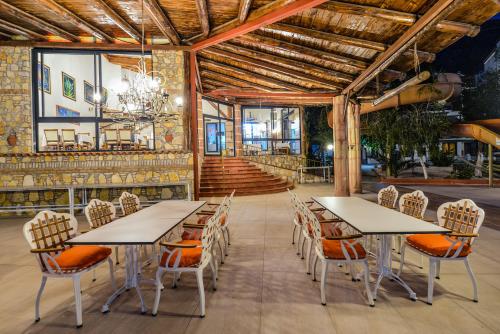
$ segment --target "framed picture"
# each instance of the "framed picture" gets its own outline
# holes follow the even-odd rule
[[[66,73],[62,72],[62,90],[63,96],[72,100],[76,101],[76,83],[75,78],[71,76]]]
[[[88,103],[93,105],[94,103],[94,86],[88,82],[86,81],[84,81],[84,101]]]
[[[64,107],[65,106],[56,105],[56,116],[59,117],[80,117],[80,112]]]
[[[38,63],[38,88],[42,90],[42,86],[45,93],[51,94],[51,79],[50,75],[51,75],[50,71],[50,67],[46,65],[43,65],[43,74],[42,71],[42,67],[41,63]],[[43,78],[43,83],[42,81]]]

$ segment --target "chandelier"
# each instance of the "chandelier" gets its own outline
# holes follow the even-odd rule
[[[141,55],[136,66],[132,66],[131,71],[137,73],[130,78],[126,75],[124,75],[119,86],[115,89],[121,111],[117,113],[110,113],[114,121],[121,122],[129,122],[133,123],[142,122],[163,122],[178,119],[180,115],[179,110],[175,111],[169,94],[164,87],[166,80],[160,71],[149,71],[144,52],[144,4],[141,0],[142,11],[141,24],[142,29],[141,40]],[[176,97],[175,102],[178,110],[182,105],[182,97]]]

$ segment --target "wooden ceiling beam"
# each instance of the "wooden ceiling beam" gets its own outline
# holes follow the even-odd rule
[[[206,37],[208,36],[210,32],[209,17],[206,0],[197,0],[195,1],[197,9],[197,10],[201,25],[203,35]]]
[[[7,33],[0,31],[0,36],[2,36],[10,39],[14,36],[11,34]]]
[[[328,1],[318,6],[317,8],[339,13],[353,15],[376,18],[385,20],[408,26],[413,25],[418,20],[419,16],[416,14],[385,9],[378,7],[363,5],[348,3],[337,1]],[[481,28],[478,26],[465,23],[443,20],[436,24],[435,29],[442,32],[450,33],[454,33],[471,37],[477,36]]]
[[[141,41],[141,33],[135,28],[130,24],[122,17],[112,8],[102,0],[87,0],[89,4],[93,6],[100,11],[101,11],[122,30],[133,39],[139,42]]]
[[[40,4],[54,13],[59,16],[60,20],[66,21],[85,31],[89,33],[93,36],[99,39],[104,40],[108,42],[113,42],[115,39],[98,28],[92,25],[70,11],[66,8],[61,5],[54,0],[35,0]]]
[[[156,0],[144,0],[144,7],[148,14],[165,37],[166,37],[170,40],[172,44],[177,45],[181,45],[181,39],[178,34],[170,20]]]
[[[356,93],[365,86],[382,71],[386,68],[398,57],[402,54],[412,45],[417,41],[420,36],[440,21],[442,18],[447,16],[462,0],[438,0],[418,21],[407,30],[384,52],[377,57],[374,62],[355,79],[349,86],[344,89],[343,94]]]
[[[246,77],[250,77],[255,79],[261,81],[275,85],[289,90],[301,92],[308,91],[308,88],[267,76],[243,69],[226,64],[224,64],[204,58],[199,62],[202,67],[214,68],[214,67],[225,73],[233,72]]]
[[[303,72],[288,68],[265,61],[264,60],[256,59],[239,54],[216,47],[203,49],[202,53],[206,53],[222,57],[236,61],[239,63],[250,65],[250,66],[259,68],[282,75],[293,77],[310,83],[319,85],[335,90],[342,89],[344,86],[326,79],[319,77],[315,77]]]
[[[316,97],[312,98],[288,97],[279,97],[281,98],[273,97],[268,98],[264,97],[254,97],[252,98],[236,98],[235,103],[243,105],[263,105],[261,104],[270,105],[274,105],[279,106],[285,105],[289,106],[300,105],[332,105],[332,98],[328,97],[324,98],[320,98]]]
[[[37,17],[14,6],[2,0],[0,0],[0,8],[3,12],[18,18],[28,23],[33,26],[69,41],[76,42],[80,41],[79,37],[64,30],[44,20]]]
[[[288,58],[250,49],[229,43],[222,43],[214,47],[256,59],[264,60],[271,63],[293,69],[300,69],[305,73],[321,78],[323,75],[327,75],[333,81],[350,83],[354,78],[354,76],[343,72],[333,70],[320,66]]]
[[[240,0],[240,4],[238,18],[240,23],[241,23],[245,22],[248,16],[251,7],[252,1],[253,0]]]
[[[338,95],[334,93],[301,93],[285,91],[265,92],[245,90],[223,89],[217,89],[217,92],[209,92],[211,93],[215,93],[219,95],[223,95],[237,97],[244,97],[248,98],[257,97],[277,98],[282,97],[295,98],[293,97],[302,98],[332,98]]]
[[[217,88],[215,89],[219,89],[219,87],[226,87],[234,89],[242,89],[242,87],[225,82],[209,78],[204,77],[203,79],[202,77],[202,82],[208,84],[212,85],[213,86]]]
[[[281,20],[323,3],[325,0],[298,0],[294,1],[286,0],[276,0],[251,12],[245,22],[241,23],[238,18],[234,19],[234,23],[226,24],[223,33],[219,30],[209,38],[200,41],[193,44],[192,49],[193,51],[197,51],[250,32],[255,30],[261,27]]]
[[[29,29],[20,26],[2,19],[0,19],[0,29],[2,29],[11,32],[12,34],[19,35],[23,36],[29,39],[39,39],[37,40],[47,39],[47,36],[38,33]]]
[[[195,63],[194,66],[196,73],[196,82],[200,92],[203,93],[203,87],[199,71],[197,56],[198,55],[194,54],[194,59]]]
[[[1,41],[0,46],[23,47],[38,47],[43,48],[66,49],[70,49],[99,50],[124,51],[141,51],[141,44],[119,43],[79,43],[57,42],[42,42],[13,40],[11,41]],[[152,45],[148,44],[143,46],[145,51],[158,50],[166,50],[189,51],[191,47],[187,46],[177,46],[170,44],[160,44]]]
[[[227,72],[225,74],[208,69],[202,69],[201,72],[202,80],[206,77],[213,80],[216,80],[223,83],[231,85],[235,88],[251,87],[262,91],[271,92],[275,90],[275,89],[267,86],[245,80],[238,77],[234,77]],[[235,85],[234,83],[238,83]]]

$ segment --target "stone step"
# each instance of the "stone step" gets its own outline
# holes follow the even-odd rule
[[[278,184],[283,182],[281,177],[274,177],[268,178],[256,178],[252,180],[244,179],[223,180],[207,181],[208,182],[203,181],[200,185],[200,189],[216,189],[221,188],[226,189],[230,188],[255,187],[271,187]]]
[[[283,185],[267,188],[261,188],[263,187],[258,188],[246,189],[244,188],[236,189],[235,196],[243,196],[256,195],[277,193],[286,191],[288,189],[293,189],[294,186],[293,183],[288,182]],[[200,190],[200,197],[222,197],[230,194],[234,190],[232,189],[222,190],[206,191]]]

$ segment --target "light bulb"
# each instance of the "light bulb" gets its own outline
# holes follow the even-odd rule
[[[333,151],[333,145],[332,144],[328,144],[327,147],[327,149],[331,151],[332,149]]]
[[[98,103],[101,102],[101,94],[99,92],[95,92],[94,95],[93,100],[94,98],[94,102]]]
[[[183,104],[183,97],[179,96],[175,98],[175,104],[179,107],[181,107]]]

